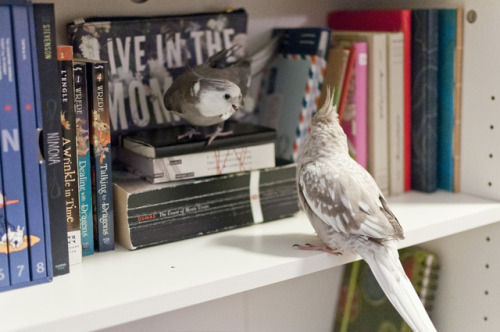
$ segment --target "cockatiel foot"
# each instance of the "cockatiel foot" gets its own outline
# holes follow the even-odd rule
[[[183,134],[178,136],[177,139],[179,140],[183,140],[181,139],[187,138],[191,139],[192,137],[196,135],[200,135],[202,133],[195,128],[190,128],[190,129],[186,131],[187,132]]]
[[[327,253],[332,254],[336,256],[342,255],[343,254],[339,251],[332,249],[325,245],[319,246],[314,246],[307,243],[304,245],[302,245],[294,244],[293,247],[302,250],[307,250],[322,251]]]
[[[233,132],[232,130],[224,132],[222,126],[217,126],[215,132],[206,135],[205,138],[209,138],[208,139],[207,145],[209,145],[214,141],[216,137],[221,136],[228,136],[233,134]]]

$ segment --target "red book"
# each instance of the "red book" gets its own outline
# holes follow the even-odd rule
[[[405,117],[404,143],[405,149],[404,164],[405,169],[404,188],[408,192],[411,188],[411,101],[411,10],[346,10],[344,11],[334,11],[328,14],[328,25],[331,29],[336,30],[371,31],[403,32],[404,36],[404,111]]]

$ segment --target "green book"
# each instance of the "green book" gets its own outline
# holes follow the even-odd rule
[[[335,322],[335,331],[342,332],[375,332],[382,331],[413,332],[389,301],[373,275],[367,263],[361,260],[347,265],[345,269]],[[406,273],[429,314],[431,310],[438,279],[439,260],[436,254],[416,246],[399,250],[400,259]]]

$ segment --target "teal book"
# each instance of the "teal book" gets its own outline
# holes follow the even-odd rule
[[[454,191],[454,140],[456,116],[455,111],[458,101],[455,95],[457,84],[457,75],[456,71],[462,67],[457,64],[457,43],[458,15],[459,11],[456,9],[441,9],[439,12],[439,36],[438,85],[439,89],[438,122],[438,188],[450,191]]]
[[[74,100],[75,110],[77,162],[78,166],[78,186],[80,217],[80,223],[82,250],[82,256],[92,255],[94,252],[93,226],[92,194],[90,144],[89,136],[90,138],[88,99],[87,78],[86,64],[83,62],[73,61]]]

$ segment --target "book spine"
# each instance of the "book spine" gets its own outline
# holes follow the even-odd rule
[[[154,183],[159,183],[192,178],[198,178],[210,176],[266,168],[275,166],[275,143],[262,144],[230,149],[223,149],[184,155],[160,158],[148,158],[123,149],[119,152],[119,158],[122,163],[133,172],[141,176],[145,176],[148,181]]]
[[[353,82],[355,83],[350,86],[355,90],[352,91],[348,108],[352,108],[347,111],[354,117],[347,131],[347,132],[355,152],[355,160],[366,169],[367,167],[367,60],[367,46],[366,42],[355,42],[353,45],[356,53],[354,77]],[[344,111],[344,118],[346,114]],[[344,131],[346,128],[344,125]]]
[[[4,200],[2,180],[2,172],[1,157],[0,159],[0,292],[10,285],[10,279],[8,253],[7,230],[4,207],[7,202]]]
[[[36,115],[38,124],[43,127],[42,135],[42,149],[46,173],[42,180],[42,187],[45,193],[43,197],[45,207],[45,219],[49,218],[50,238],[50,245],[53,275],[57,276],[69,273],[69,261],[67,241],[67,233],[64,191],[64,169],[62,149],[62,133],[60,108],[61,98],[56,45],[54,4],[33,4],[36,45],[38,50],[37,59],[38,74],[40,79],[40,91],[39,98],[41,106]]]
[[[6,237],[8,244],[10,275],[11,285],[23,284],[30,281],[29,260],[27,237],[27,226],[25,210],[24,185],[22,170],[22,164],[20,134],[18,111],[16,80],[14,64],[14,56],[12,32],[11,12],[8,6],[0,5],[0,55],[0,73],[0,132],[1,136],[0,145],[1,150],[2,176],[4,188],[4,201],[11,203],[4,206],[6,222]]]
[[[388,183],[389,179],[388,172],[388,141],[387,94],[387,54],[386,37],[383,35],[373,35],[370,42],[368,61],[369,76],[370,81],[368,91],[369,99],[368,108],[368,169],[374,178],[383,194],[388,194]]]
[[[78,184],[78,175],[76,145],[76,120],[74,108],[74,86],[73,77],[72,54],[71,47],[62,46],[58,46],[57,49],[61,88],[61,109],[62,139],[64,170],[64,188],[65,206],[66,212],[65,217],[67,228],[67,238],[69,259],[70,265],[81,263],[82,255],[80,226],[79,209]]]
[[[438,113],[438,141],[437,154],[438,158],[437,162],[438,168],[437,184],[438,188],[449,191],[454,191],[454,151],[455,101],[455,60],[457,41],[457,9],[444,9],[439,11],[439,53],[438,64],[439,68],[438,73],[439,98]]]
[[[88,102],[86,64],[82,62],[74,62],[73,66],[74,74],[75,98],[74,98],[76,118],[76,137],[77,149],[78,171],[78,183],[80,216],[80,221],[82,244],[82,253],[84,257],[94,253],[92,201],[91,165],[90,158],[90,140]]]
[[[89,106],[91,121],[90,131],[91,135],[91,161],[93,176],[93,187],[94,239],[95,249],[99,251],[108,251],[114,249],[114,229],[112,188],[111,145],[110,120],[108,91],[108,64],[103,62],[89,62],[87,66],[88,75]]]
[[[412,188],[424,192],[434,192],[437,188],[437,150],[438,86],[437,68],[438,64],[438,10],[413,10],[412,15],[412,133],[412,176]]]
[[[395,33],[387,33],[387,44],[388,50],[387,54],[388,82],[388,111],[389,149],[389,193],[393,196],[404,193],[404,38],[403,33],[397,32]]]
[[[19,112],[22,149],[22,153],[25,193],[28,239],[30,258],[31,280],[43,279],[47,277],[47,261],[45,241],[45,233],[39,160],[38,130],[36,119],[35,89],[33,71],[31,46],[36,46],[31,44],[29,27],[28,6],[12,6],[12,11],[15,51],[15,57]]]

